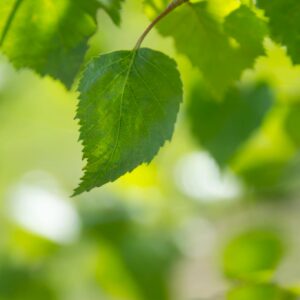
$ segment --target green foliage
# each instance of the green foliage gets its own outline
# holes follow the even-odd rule
[[[287,115],[285,125],[286,130],[288,134],[294,143],[299,147],[300,145],[300,133],[299,129],[300,125],[300,105],[297,103],[296,105],[292,105]]]
[[[95,19],[97,3],[93,1],[69,0],[54,0],[48,1],[44,0],[40,1],[5,0],[1,5],[0,10],[0,48],[3,52],[13,63],[18,68],[29,68],[33,69],[42,75],[50,75],[62,81],[66,86],[70,87],[82,63],[87,47],[88,38],[95,32],[96,28]]]
[[[141,227],[132,216],[132,211],[113,199],[109,199],[110,204],[108,207],[106,201],[102,202],[96,201],[83,205],[82,214],[84,233],[87,233],[92,239],[100,241],[104,240],[110,243],[111,247],[115,249],[115,253],[124,264],[129,275],[137,285],[139,294],[143,300],[153,300],[151,299],[164,300],[171,299],[168,286],[168,282],[169,274],[173,265],[179,254],[173,240],[167,233],[162,231],[158,232]]]
[[[84,74],[79,87],[80,99],[77,116],[80,121],[81,132],[80,137],[84,147],[84,157],[88,160],[85,169],[85,174],[79,187],[74,193],[77,194],[112,181],[141,164],[150,162],[163,144],[172,137],[174,126],[182,97],[182,86],[175,62],[161,53],[148,49],[141,49],[132,51],[121,51],[103,55],[93,60],[88,66]]]
[[[125,205],[123,201],[112,197],[82,199],[80,205],[79,214],[82,226],[80,236],[76,241],[66,245],[55,244],[55,249],[47,250],[49,242],[26,231],[10,232],[10,236],[14,243],[4,246],[1,242],[0,265],[0,300],[49,300],[86,299],[90,300],[107,299],[142,300],[171,300],[169,284],[171,271],[179,257],[176,247],[173,232],[155,227],[150,228],[134,217],[137,212],[137,207]],[[145,218],[146,212],[138,211],[140,217]]]
[[[225,249],[223,257],[223,264],[224,272],[230,279],[235,280],[236,284],[227,294],[226,299],[231,300],[294,300],[298,297],[291,291],[274,283],[272,276],[283,257],[284,251],[284,246],[280,235],[275,231],[267,229],[253,229],[243,233],[231,240]]]
[[[0,299],[25,300],[83,300],[87,299],[158,300],[201,298],[201,288],[212,286],[218,298],[223,296],[230,300],[294,300],[297,287],[293,281],[290,286],[282,286],[290,267],[296,275],[298,256],[293,257],[295,264],[287,262],[282,269],[278,268],[287,248],[277,231],[266,229],[248,230],[227,243],[222,258],[223,283],[215,282],[215,268],[210,265],[217,249],[215,239],[224,239],[231,229],[227,224],[263,223],[276,221],[276,229],[281,221],[290,239],[297,233],[297,204],[288,202],[288,197],[299,198],[300,190],[300,87],[299,48],[299,2],[289,0],[145,0],[145,11],[152,22],[141,35],[133,49],[97,55],[100,48],[110,51],[131,42],[132,34],[120,26],[123,0],[3,0],[0,6],[0,51],[18,69],[30,69],[34,71],[14,72],[7,62],[0,62],[0,138],[2,142],[0,149]],[[65,203],[64,191],[78,180],[80,168],[78,159],[81,145],[86,165],[81,183],[74,193],[76,195],[115,180],[143,163],[150,163],[163,145],[172,137],[183,96],[183,77],[187,113],[182,115],[174,144],[153,164],[123,178],[118,184],[99,191],[100,197],[82,196],[80,202]],[[127,2],[122,17],[135,34],[144,18],[129,20],[140,6],[140,0]],[[177,63],[161,52],[140,46],[154,25],[162,37],[153,34],[152,47],[171,53]],[[68,88],[74,85],[74,91],[69,91],[52,80],[42,80],[36,75],[49,76],[60,81]],[[271,200],[262,206],[257,202],[245,207],[237,200]],[[50,238],[51,242],[30,233],[28,229]],[[218,289],[225,286],[230,289],[219,296]],[[50,173],[60,181],[62,191],[55,183]],[[72,118],[77,105],[78,125]],[[277,207],[274,198],[287,200]],[[233,197],[237,202],[219,202]],[[199,286],[200,277],[205,275],[205,282]],[[80,131],[80,142],[76,142],[78,127]],[[90,56],[97,54],[89,63],[86,52]],[[37,210],[44,219],[36,220]],[[74,80],[82,69],[81,79]],[[123,198],[115,202],[115,194]],[[196,152],[206,150],[210,155]],[[130,207],[138,199],[138,206]],[[97,14],[100,8],[106,13]]]
[[[300,5],[299,1],[295,0],[288,0],[284,1],[280,0],[258,0],[257,2],[258,6],[264,9],[267,17],[269,18],[269,23],[271,31],[272,36],[276,41],[281,43],[287,47],[288,53],[291,57],[295,63],[300,63],[300,37],[299,39],[300,31],[300,25],[298,20],[300,12]]]
[[[260,127],[266,114],[272,105],[273,99],[272,91],[264,84],[259,84],[253,87],[245,87],[233,88],[226,94],[225,98],[222,102],[218,102],[204,85],[197,81],[191,92],[188,110],[188,114],[191,125],[192,131],[196,139],[207,149],[220,165],[228,163],[240,148],[256,129]]]
[[[113,21],[116,25],[120,25],[121,17],[120,18],[120,13],[122,2],[125,0],[98,0],[100,4],[100,5],[110,16]]]
[[[247,186],[256,190],[259,194],[272,196],[277,194],[281,195],[281,186],[283,179],[287,166],[287,159],[274,159],[270,158],[270,160],[262,161],[258,161],[249,166],[245,166],[242,170],[238,170],[238,174],[244,181]]]
[[[23,300],[37,300],[41,299],[50,300],[54,300],[55,298],[54,293],[49,285],[43,276],[43,273],[39,270],[40,271],[31,270],[29,266],[20,265],[11,261],[6,258],[6,260],[0,263],[0,276],[1,280],[0,285],[0,299]]]
[[[270,89],[257,83],[256,75],[247,83],[256,87],[244,88],[249,69],[253,68],[258,58],[265,55],[266,37],[270,34],[272,38],[288,48],[288,53],[295,63],[299,62],[299,27],[296,17],[300,7],[297,1],[258,0],[257,5],[250,1],[223,1],[215,0],[199,1],[175,0],[145,0],[145,11],[153,21],[143,33],[132,51],[119,51],[96,58],[88,65],[79,85],[80,99],[77,116],[80,121],[80,135],[87,163],[82,181],[75,194],[90,190],[95,187],[113,181],[143,163],[149,163],[164,143],[171,138],[182,96],[182,87],[179,74],[174,63],[162,54],[149,49],[140,49],[143,40],[155,25],[163,37],[172,37],[178,52],[185,55],[200,72],[207,88],[198,87],[192,92],[189,115],[194,136],[208,150],[222,167],[231,163],[256,130],[261,128],[272,101]],[[89,40],[97,30],[96,14],[98,9],[105,10],[115,25],[120,25],[121,11],[124,0],[44,0],[40,1],[26,0],[4,0],[0,8],[0,49],[17,68],[30,68],[43,76],[48,75],[63,82],[67,87],[71,87],[82,66],[89,44]],[[254,168],[235,168],[247,184],[271,186],[282,177],[288,158],[269,161],[276,171],[267,173],[265,165],[258,162]],[[286,132],[298,147],[297,124],[297,113],[290,111],[286,121]],[[257,7],[264,10],[266,19]]]
[[[224,256],[223,261],[225,274],[231,278],[242,279],[247,279],[268,278],[276,268],[283,255],[284,249],[281,239],[278,235],[272,231],[264,230],[252,230],[242,234],[231,241],[227,246],[224,252]]]
[[[164,236],[163,234],[154,236],[141,234],[128,236],[121,246],[121,254],[130,272],[140,288],[143,299],[148,300],[156,299],[159,300],[171,299],[168,284],[168,280],[173,263],[177,257],[176,249],[168,237]]]
[[[207,9],[207,2],[201,2],[199,3],[189,4],[182,7],[168,16],[158,25],[158,29],[163,36],[172,36],[179,52],[185,54],[190,60],[193,65],[198,67],[202,72],[204,78],[218,95],[223,94],[226,89],[235,81],[239,79],[242,72],[245,68],[252,67],[254,61],[257,56],[264,53],[262,42],[267,33],[267,29],[265,23],[261,20],[246,6],[242,6],[227,17],[222,25]],[[149,0],[145,2],[154,10],[159,11],[154,1]]]
[[[67,87],[71,86],[83,62],[84,57],[88,47],[88,39],[96,32],[96,15],[97,9],[101,7],[106,10],[116,24],[120,24],[120,10],[122,0],[90,0],[86,1],[82,0],[62,0],[40,1],[6,0],[1,4],[0,11],[0,48],[3,52],[13,63],[18,68],[29,68],[33,69],[42,75],[49,75],[62,81]]]
[[[274,284],[254,284],[248,285],[240,286],[234,289],[229,292],[226,299],[231,300],[286,300],[295,300],[297,299],[296,295],[292,294],[292,293],[281,288]]]

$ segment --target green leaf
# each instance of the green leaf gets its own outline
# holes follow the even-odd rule
[[[283,255],[284,247],[280,237],[276,232],[262,229],[257,229],[255,230],[251,230],[236,237],[228,244],[224,252],[223,263],[224,272],[228,277],[237,279],[268,280],[269,278],[275,270]]]
[[[226,298],[228,300],[285,300],[296,300],[297,296],[291,292],[280,287],[274,284],[268,283],[266,284],[252,284],[242,285],[232,289],[228,294]]]
[[[98,281],[102,286],[103,282],[114,281],[114,277],[122,278],[118,284],[118,289],[119,293],[115,295],[116,299],[171,300],[169,285],[170,272],[180,255],[172,232],[161,228],[152,228],[149,230],[135,219],[137,206],[129,205],[123,201],[109,196],[101,199],[88,196],[83,198],[80,206],[80,210],[82,218],[82,232],[84,236],[88,236],[98,242],[102,250],[101,255],[101,272],[97,271]],[[120,271],[116,268],[116,263],[112,263],[103,253],[103,249],[106,241],[108,241],[110,246],[108,250],[110,255],[116,256],[117,261],[123,266],[124,270],[125,276],[120,277]],[[134,284],[134,291],[138,293],[138,297],[131,296],[131,297],[120,295],[120,287],[129,290],[129,283]],[[138,210],[141,221],[146,215],[145,211]],[[108,296],[113,297],[113,292]],[[113,283],[111,288],[115,290]]]
[[[33,268],[19,263],[15,263],[14,260],[9,257],[5,256],[0,256],[0,274],[1,278],[0,285],[0,299],[21,300],[40,300],[38,299],[52,300],[56,299],[55,291],[47,281],[43,269],[33,270]]]
[[[142,234],[135,234],[127,235],[122,244],[119,245],[120,253],[130,275],[135,281],[138,287],[141,299],[150,300],[168,300],[172,299],[169,287],[170,274],[179,257],[179,251],[171,238],[167,236],[168,233],[161,229],[159,232],[145,232],[144,229]]]
[[[42,0],[38,1],[32,0],[5,0],[1,2],[0,11],[0,49],[12,62],[16,68],[30,68],[42,75],[49,75],[60,80],[68,87],[70,87],[76,75],[83,60],[87,47],[87,40],[95,31],[96,27],[95,20],[95,16],[98,5],[94,0],[89,1],[79,0]]]
[[[300,125],[300,104],[298,103],[291,105],[291,106],[288,113],[286,117],[285,124],[285,128],[288,134],[291,139],[295,144],[298,148],[300,145],[300,129],[299,131]]]
[[[100,6],[107,12],[113,21],[116,25],[120,25],[121,18],[120,16],[121,6],[123,1],[124,3],[124,0],[97,0],[100,2]]]
[[[92,61],[84,74],[79,87],[80,99],[77,116],[80,121],[80,135],[84,148],[84,158],[88,160],[80,186],[76,189],[75,195],[114,180],[143,163],[149,163],[164,143],[172,137],[174,126],[182,97],[182,86],[179,73],[176,68],[176,63],[163,54],[149,49],[141,49],[134,51],[120,51],[100,56]]]
[[[275,159],[272,153],[270,153],[268,158],[262,159],[258,153],[257,157],[252,159],[248,164],[244,165],[239,169],[235,170],[235,172],[243,181],[249,188],[251,192],[255,194],[261,196],[256,200],[267,199],[278,200],[283,199],[288,196],[284,192],[285,187],[283,182],[284,178],[290,158],[289,157],[283,158],[277,158],[275,154]]]
[[[269,26],[271,30],[271,34],[274,39],[282,44],[287,46],[287,50],[293,61],[298,64],[300,63],[300,24],[299,20],[300,10],[300,2],[297,0],[257,0],[257,5],[261,8],[265,10],[266,15],[269,19]]]
[[[205,79],[213,90],[219,95],[222,95],[229,85],[239,79],[243,70],[252,66],[256,57],[264,53],[262,42],[267,33],[267,29],[264,22],[257,17],[247,6],[242,6],[227,16],[223,25],[213,17],[207,8],[207,2],[199,2],[201,3],[187,4],[183,5],[169,15],[158,24],[158,29],[163,36],[173,36],[176,47],[180,53],[184,54],[190,59],[191,63],[199,68],[202,72]],[[146,0],[147,5],[146,8],[155,10],[158,15],[159,9],[152,0]]]
[[[192,131],[196,139],[207,149],[220,165],[228,163],[242,145],[262,123],[266,114],[269,110],[272,104],[273,96],[269,89],[266,85],[262,84],[252,87],[247,87],[233,88],[227,93],[223,102],[218,102],[199,81],[195,86],[191,93],[188,111]]]

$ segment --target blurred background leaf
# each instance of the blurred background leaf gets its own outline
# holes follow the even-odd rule
[[[234,279],[255,280],[268,280],[272,276],[283,256],[284,252],[284,245],[279,235],[273,231],[260,229],[256,229],[244,233],[234,239],[229,243],[224,251],[223,263],[224,273],[229,277]]]
[[[190,119],[192,131],[195,137],[210,153],[218,163],[222,166],[229,163],[233,156],[246,141],[261,125],[265,116],[272,106],[273,98],[272,93],[268,87],[262,84],[252,87],[242,87],[234,89],[228,92],[224,100],[220,102],[211,95],[201,82],[196,82],[191,92],[189,104],[188,113]]]
[[[278,286],[271,284],[258,284],[256,285],[248,285],[239,287],[235,289],[230,292],[229,293],[227,297],[228,300],[249,300],[253,299],[262,300],[292,300],[297,299],[295,295],[290,292],[287,291],[278,287]]]

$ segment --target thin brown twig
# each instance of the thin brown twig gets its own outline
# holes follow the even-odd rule
[[[134,48],[135,50],[139,49],[141,45],[145,38],[148,34],[158,22],[170,13],[179,6],[183,4],[188,2],[190,0],[173,0],[166,8],[163,12],[156,17],[145,30],[138,40]]]

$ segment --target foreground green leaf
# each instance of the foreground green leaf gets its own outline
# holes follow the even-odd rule
[[[192,91],[188,112],[191,124],[193,134],[200,144],[205,147],[221,166],[228,163],[238,150],[257,128],[261,125],[266,114],[269,110],[272,104],[272,100],[273,96],[268,87],[262,84],[255,87],[242,88],[233,88],[227,93],[223,102],[218,102],[202,84],[197,83]]]
[[[264,54],[263,44],[263,40],[267,33],[267,29],[265,23],[261,20],[246,6],[242,6],[227,16],[223,25],[213,17],[207,8],[207,2],[199,2],[201,3],[186,4],[174,11],[158,24],[158,29],[163,36],[173,36],[176,47],[180,53],[184,54],[190,59],[191,63],[201,70],[205,79],[213,90],[219,95],[222,95],[227,88],[235,81],[239,79],[243,70],[252,66],[257,56]],[[157,1],[147,0],[147,4],[146,8],[150,8],[158,14],[161,7],[156,5]]]
[[[297,0],[257,0],[257,5],[265,10],[266,15],[269,19],[269,24],[271,31],[272,36],[276,41],[281,43],[287,47],[287,51],[290,56],[295,63],[300,64],[300,24],[299,20],[300,10],[300,2]]]
[[[68,87],[70,87],[76,75],[83,60],[87,47],[87,40],[94,33],[96,28],[95,17],[98,4],[93,0],[89,1],[77,0],[42,0],[38,1],[32,0],[3,0],[0,6],[0,49],[12,62],[16,68],[21,68],[25,67],[30,68],[42,75],[49,75],[60,80]]]
[[[140,164],[150,162],[164,143],[171,138],[180,104],[182,100],[182,86],[179,73],[176,68],[175,62],[163,54],[146,48],[134,51],[120,51],[100,56],[92,61],[84,74],[79,87],[80,99],[77,116],[80,121],[80,138],[84,147],[84,157],[87,161],[85,172],[80,185],[74,192],[78,194],[116,179],[127,172],[131,171]]]

